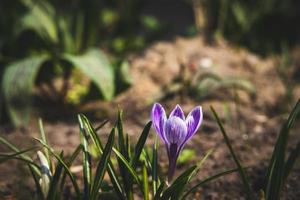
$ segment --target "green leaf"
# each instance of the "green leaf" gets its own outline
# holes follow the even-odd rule
[[[131,165],[134,169],[135,168],[138,162],[143,149],[145,145],[146,140],[148,137],[152,124],[152,122],[148,122],[143,131],[135,147],[135,152],[133,157],[131,161]]]
[[[49,146],[47,139],[45,135],[43,124],[42,119],[39,119],[38,122],[39,122],[39,126],[41,138],[44,142],[46,144]],[[49,154],[49,152],[47,148],[43,148],[44,152],[50,167],[51,172],[52,170],[52,164]]]
[[[213,113],[214,117],[217,122],[223,136],[226,144],[233,158],[233,159],[237,166],[245,188],[247,195],[247,199],[251,200],[255,200],[253,192],[250,186],[250,183],[246,174],[236,155],[231,144],[226,132],[223,126],[221,121],[218,116],[213,107],[211,105],[211,110]]]
[[[98,197],[100,187],[102,183],[108,164],[109,159],[110,157],[114,142],[115,130],[114,128],[113,128],[108,139],[108,141],[105,147],[101,158],[99,162],[97,167],[95,176],[94,178],[92,187],[91,192],[91,199],[96,199],[97,195]]]
[[[178,158],[177,164],[180,165],[181,165],[188,162],[189,161],[190,161],[194,160],[196,155],[196,151],[193,149],[183,149]]]
[[[148,175],[147,168],[145,162],[143,164],[142,170],[143,174],[142,178],[143,176],[143,188],[144,200],[148,200],[150,199],[149,194],[149,184]]]
[[[230,174],[234,172],[238,172],[239,169],[231,169],[233,170],[229,170],[222,172],[219,173],[214,175],[207,178],[206,178],[194,186],[193,186],[183,195],[182,199],[184,199],[191,193],[195,191],[199,187],[201,187],[207,183],[216,179],[225,175]]]
[[[57,195],[58,194],[57,191],[59,188],[58,189],[59,184],[59,180],[62,174],[62,171],[63,167],[62,163],[58,162],[56,168],[55,167],[55,172],[53,176],[52,177],[50,184],[48,193],[47,200],[56,200],[57,198],[56,194]],[[60,155],[59,155],[63,161],[63,153],[62,151]]]
[[[94,129],[89,121],[84,115],[81,114],[79,115],[87,132],[90,136],[93,142],[96,146],[99,153],[100,154],[104,153],[103,152],[103,148],[100,140],[96,133],[95,129]],[[117,177],[116,174],[114,167],[111,161],[112,160],[109,160],[108,169],[108,173],[109,175],[115,191],[120,199],[124,199],[124,195],[123,189],[121,186],[120,182]],[[101,128],[101,125],[100,126]]]
[[[19,156],[23,154],[37,149],[37,147],[31,147],[33,148],[24,149],[26,150],[21,150],[13,154],[4,154],[0,153],[0,164],[7,161],[11,159],[18,158],[19,158]],[[25,160],[32,164],[33,162],[30,160],[23,158]]]
[[[58,34],[56,24],[54,17],[55,15],[54,11],[54,7],[46,1],[21,0],[20,1],[23,5],[29,9],[29,13],[22,18],[18,27],[16,27],[17,33],[17,34],[22,32],[22,31],[30,29],[34,31],[42,38],[46,41],[51,41],[55,43],[59,42],[58,41]]]
[[[36,174],[40,175],[39,166],[33,162],[33,161],[30,156],[29,157],[26,153],[22,153],[18,155],[21,157],[14,157],[14,159],[17,159],[22,161],[27,162],[27,163],[32,169]],[[4,144],[6,146],[13,151],[17,153],[18,153],[22,150],[19,150],[16,146],[12,144],[2,137],[0,135],[0,143]]]
[[[130,172],[130,173],[138,184],[141,185],[140,182],[140,181],[136,172],[131,166],[130,164],[125,158],[117,149],[113,148],[114,153],[115,153],[120,160],[124,165],[125,169],[129,172]]]
[[[114,70],[112,66],[104,53],[99,49],[91,49],[86,52],[86,53],[77,56],[69,54],[65,54],[64,57],[67,61],[71,63],[76,67],[78,68],[94,82],[101,92],[105,100],[110,100],[113,98],[115,90],[114,83]]]
[[[158,188],[155,193],[154,200],[161,200],[161,195],[163,191],[165,184],[165,182],[161,182]]]
[[[285,163],[285,151],[286,151],[289,132],[299,114],[300,110],[300,99],[299,99],[290,114],[287,120],[282,127],[274,148],[273,152],[267,171],[267,179],[266,192],[265,192],[267,200],[275,200],[280,198],[280,193],[284,184],[286,178],[294,163],[295,156],[299,155],[299,149],[294,151],[290,154],[289,160]]]
[[[2,87],[6,108],[8,112],[10,118],[15,126],[21,126],[27,124],[29,120],[31,109],[32,94],[34,87],[34,83],[38,72],[44,62],[46,61],[47,57],[43,56],[32,56],[15,62],[8,65],[5,70],[2,82]]]
[[[116,125],[118,132],[118,149],[119,151],[126,160],[126,162],[129,162],[130,160],[128,148],[126,148],[126,145],[124,136],[123,125],[123,112],[120,108],[118,111],[118,118],[116,124]],[[122,177],[124,187],[127,198],[127,199],[131,200],[133,197],[132,179],[131,178],[125,165],[126,164],[122,162],[118,156],[117,162],[118,161],[120,173]]]
[[[155,135],[155,139],[152,152],[152,180],[153,192],[153,196],[157,194],[159,185],[158,172],[157,174],[158,170],[158,152],[157,154],[158,146],[158,139],[157,135]],[[159,193],[158,196],[160,195]]]
[[[193,166],[185,171],[180,176],[176,178],[172,184],[163,194],[162,199],[166,199],[166,200],[170,198],[173,200],[182,199],[183,192],[185,189],[187,184],[189,183],[190,179],[196,175],[202,166],[209,156],[213,151],[214,150],[209,150],[206,154],[200,161],[197,165]]]
[[[87,135],[85,132],[85,131],[82,119],[81,118],[79,114],[78,116],[79,125],[80,133],[80,139],[82,147],[83,153],[83,168],[84,186],[84,199],[89,199],[89,197],[91,186],[91,160],[90,155],[88,151],[88,146]]]

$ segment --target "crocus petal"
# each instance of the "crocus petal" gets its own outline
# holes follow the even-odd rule
[[[163,107],[159,103],[155,103],[152,109],[151,117],[153,124],[153,125],[156,130],[156,131],[164,142],[166,142],[164,130],[165,123],[167,119],[165,111]]]
[[[177,104],[175,108],[173,110],[169,116],[170,117],[176,116],[177,117],[182,118],[180,119],[185,120],[184,112],[183,111],[181,107]]]
[[[203,117],[202,108],[201,106],[197,106],[191,111],[187,117],[185,122],[187,127],[187,135],[185,140],[187,141],[189,139],[194,135],[200,126],[202,122]]]
[[[187,135],[187,127],[185,123],[181,118],[174,116],[168,119],[165,124],[165,137],[169,145],[170,144],[177,144],[177,147],[182,146],[180,145],[184,142]]]

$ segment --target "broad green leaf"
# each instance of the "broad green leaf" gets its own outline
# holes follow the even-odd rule
[[[46,61],[47,57],[45,56],[32,56],[16,62],[9,64],[4,72],[2,83],[2,87],[6,108],[10,117],[12,121],[15,126],[21,126],[26,124],[29,120],[31,109],[32,94],[34,87],[34,83],[39,70],[44,62]]]
[[[53,6],[46,1],[21,0],[20,1],[23,5],[29,9],[29,10],[28,14],[24,16],[21,20],[21,24],[17,27],[16,28],[18,33],[22,32],[23,30],[30,29],[35,31],[42,38],[46,40],[47,41],[51,41],[55,43],[58,42],[58,34],[56,24],[54,17],[55,15]]]
[[[71,63],[76,67],[78,68],[94,82],[101,92],[105,100],[110,100],[113,98],[115,90],[114,83],[114,70],[108,59],[104,53],[99,49],[90,49],[85,53],[81,55],[77,55],[65,54],[64,57],[67,61]]]
[[[239,170],[240,175],[242,179],[245,189],[247,193],[247,199],[250,200],[255,200],[254,195],[250,185],[250,183],[246,174],[236,155],[231,144],[226,132],[221,121],[218,116],[213,107],[210,107],[216,121],[217,122],[223,136],[226,144],[229,150],[231,155],[232,155],[233,159],[237,166]]]

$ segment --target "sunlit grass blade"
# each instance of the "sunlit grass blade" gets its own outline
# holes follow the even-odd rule
[[[149,184],[148,175],[147,168],[145,163],[144,161],[142,169],[143,175],[143,188],[144,200],[148,200],[150,199],[149,194],[150,194],[149,191]]]
[[[156,200],[160,200],[161,199],[161,195],[165,186],[165,182],[163,180],[163,183],[162,181],[156,191],[153,199]]]
[[[238,169],[231,169],[233,170],[229,170],[222,172],[219,173],[211,176],[207,178],[206,178],[194,186],[193,186],[186,192],[185,193],[182,197],[182,199],[188,198],[187,197],[188,195],[197,190],[198,187],[201,187],[207,183],[212,181],[218,178],[226,175],[229,174],[236,172],[238,172]]]
[[[84,123],[83,123],[85,128],[87,129],[87,133],[90,135],[93,142],[96,146],[99,154],[100,156],[103,152],[103,147],[101,142],[96,132],[89,121],[84,115],[80,114],[79,116]],[[109,160],[108,169],[108,173],[109,175],[115,191],[120,199],[125,199],[124,194],[123,188],[121,186],[120,182],[117,177],[116,172],[112,163],[110,159]]]
[[[156,134],[155,136],[155,140],[153,145],[152,156],[152,182],[153,192],[153,196],[156,195],[159,185],[158,175],[157,171],[158,173],[158,156],[157,152],[158,148],[158,138]]]
[[[89,197],[91,186],[91,160],[90,155],[88,151],[88,146],[87,135],[85,132],[85,131],[82,119],[81,118],[79,114],[78,116],[79,125],[80,133],[80,140],[82,148],[83,156],[83,161],[82,159],[83,165],[82,163],[83,169],[84,187],[84,199],[89,199]]]
[[[30,168],[31,166],[32,168],[32,169],[36,174],[40,175],[40,173],[39,166],[34,163],[31,157],[26,154],[27,153],[23,153],[19,155],[21,156],[20,157],[16,157],[14,158],[28,163]],[[12,144],[2,137],[0,135],[0,143],[4,144],[6,146],[13,151],[17,153],[21,151],[16,147],[16,146]],[[30,165],[29,163],[30,161]]]
[[[39,119],[38,122],[39,122],[39,126],[41,138],[44,142],[46,144],[49,146],[50,146],[48,143],[48,142],[45,135],[43,124],[42,119]],[[43,150],[50,167],[51,172],[52,170],[52,163],[50,158],[48,149],[44,147]]]
[[[49,153],[53,155],[56,159],[56,160],[62,164],[64,169],[67,173],[73,185],[77,198],[81,197],[80,196],[80,190],[78,185],[74,176],[70,170],[67,164],[61,159],[59,155],[58,155],[54,152],[53,152],[51,148],[41,140],[36,138],[36,140],[49,150]]]
[[[99,162],[97,167],[95,176],[93,180],[92,188],[91,190],[90,199],[97,199],[98,193],[99,195],[99,190],[103,180],[107,167],[108,163],[111,153],[114,144],[115,130],[114,128],[113,128],[108,139],[107,143],[105,147],[101,158]]]
[[[59,184],[59,181],[62,176],[61,177],[62,173],[63,167],[62,163],[58,162],[53,175],[51,179],[49,190],[47,198],[47,200],[55,200],[59,198],[56,196],[60,194],[58,193],[57,192]],[[63,153],[62,151],[60,155],[59,155],[62,160],[64,159],[63,157]]]
[[[235,153],[229,139],[221,121],[217,114],[212,106],[210,108],[213,113],[215,119],[218,124],[219,127],[224,138],[226,144],[233,158],[233,159],[237,166],[239,170],[239,173],[241,177],[247,194],[247,198],[248,200],[252,200],[254,199],[254,195],[250,186],[250,183],[246,174]]]
[[[7,161],[8,160],[16,158],[14,157],[19,157],[21,155],[25,153],[27,153],[31,151],[35,150],[39,147],[33,147],[23,150],[21,150],[15,153],[11,154],[6,154],[0,153],[0,164]],[[27,160],[28,162],[32,162],[30,160],[24,159]]]
[[[300,98],[298,101],[291,112],[287,120],[283,125],[281,129],[273,151],[273,152],[267,171],[267,179],[266,192],[265,192],[267,200],[275,200],[280,198],[280,193],[282,190],[286,175],[289,175],[284,171],[287,170],[285,169],[290,170],[294,161],[293,160],[294,158],[292,157],[290,161],[287,162],[288,166],[286,166],[285,159],[285,152],[286,150],[289,133],[289,132],[295,121],[298,116],[300,109]],[[294,157],[297,152],[293,155]]]

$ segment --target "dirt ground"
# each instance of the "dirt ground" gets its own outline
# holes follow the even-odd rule
[[[214,148],[214,152],[206,162],[196,178],[192,181],[191,185],[204,178],[226,169],[235,168],[235,165],[224,142],[221,134],[208,106],[213,106],[222,118],[235,150],[244,165],[249,167],[249,174],[254,190],[258,192],[261,187],[265,168],[271,155],[276,138],[282,124],[292,106],[292,102],[286,103],[286,88],[275,68],[281,63],[278,56],[262,58],[243,49],[234,47],[221,40],[212,46],[208,46],[204,44],[201,37],[194,38],[178,38],[168,42],[158,42],[139,54],[130,56],[130,69],[133,81],[133,86],[120,95],[112,102],[93,102],[85,105],[65,115],[61,114],[58,109],[50,107],[52,119],[45,120],[45,130],[50,142],[57,151],[63,149],[67,153],[73,150],[79,142],[78,126],[76,122],[76,112],[83,112],[91,116],[96,125],[106,118],[111,121],[99,132],[106,138],[114,122],[118,106],[124,109],[125,130],[134,140],[148,120],[153,102],[159,102],[165,106],[168,114],[176,104],[180,104],[186,114],[196,105],[202,105],[204,113],[204,121],[199,131],[188,143],[185,148],[192,149],[196,152],[196,158],[178,168],[178,173],[200,160],[209,149]],[[185,91],[164,95],[167,89],[182,72],[182,68],[187,68],[188,73],[193,74],[195,68],[202,73],[212,73],[224,78],[231,76],[241,77],[251,82],[256,90],[255,95],[248,92],[236,89],[221,88],[202,98],[194,98],[193,94],[186,95]],[[15,162],[0,164],[0,199],[30,199],[30,194],[33,190],[30,186],[31,180],[25,166]],[[206,185],[193,194],[189,199],[204,199],[208,200],[231,199],[244,199],[244,193],[241,180],[237,174],[230,174]],[[37,119],[33,119],[29,126],[20,130],[15,130],[8,126],[0,126],[0,134],[23,148],[33,143],[32,137],[38,137]],[[286,184],[283,199],[297,200],[300,195],[300,162],[298,162]],[[293,92],[293,101],[300,97],[300,85],[298,80],[300,68],[300,59],[299,51],[295,50],[292,54],[292,62],[287,75],[295,86]],[[291,133],[290,148],[299,140],[300,123],[298,123]],[[165,150],[161,147],[160,162],[164,171],[167,165],[167,158]],[[155,133],[153,129],[148,144],[152,144]],[[36,111],[35,116],[46,115]],[[4,150],[0,145],[0,151]]]

